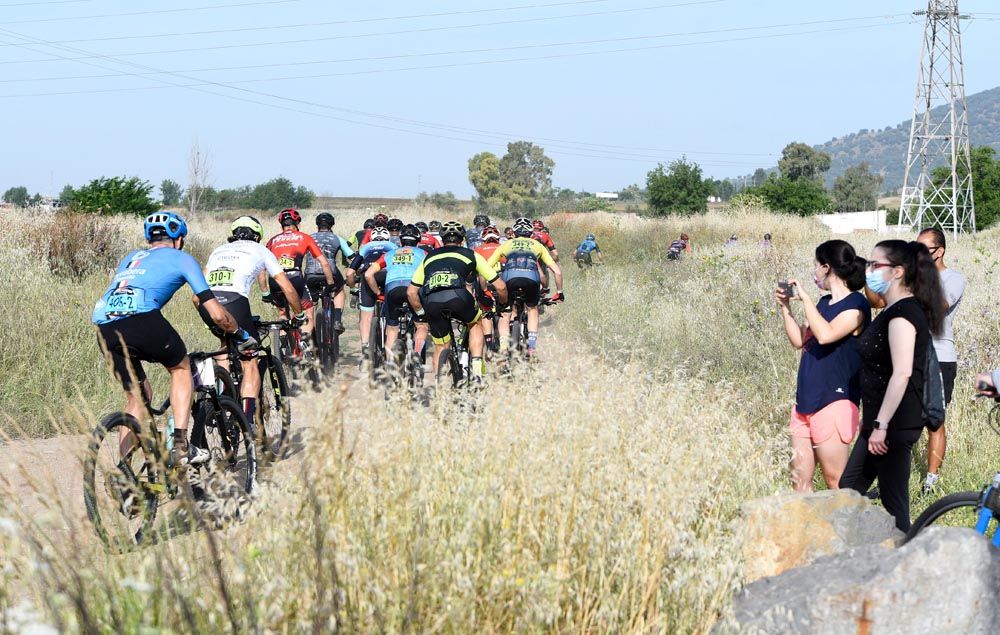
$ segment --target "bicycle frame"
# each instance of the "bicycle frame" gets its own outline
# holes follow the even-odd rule
[[[996,520],[1000,521],[1000,473],[996,473],[990,485],[984,489],[980,498],[980,503],[975,530],[980,534],[985,536],[989,528],[991,521]],[[995,546],[1000,547],[1000,530],[997,530],[991,540],[991,543]]]

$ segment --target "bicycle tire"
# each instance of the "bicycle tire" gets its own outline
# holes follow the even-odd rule
[[[238,402],[240,398],[239,387],[232,373],[227,369],[216,363],[214,366],[214,371],[216,379],[216,390],[219,395],[228,397]]]
[[[379,315],[379,306],[377,305],[374,313],[372,319],[369,336],[369,373],[371,382],[375,382],[381,369],[384,364],[385,359],[384,340],[384,333]]]
[[[139,422],[133,416],[120,412],[105,415],[92,433],[83,466],[84,472],[83,494],[87,514],[100,540],[112,551],[126,551],[141,543],[152,527],[156,516],[159,500],[155,487],[144,487],[138,483],[139,475],[146,474],[142,482],[154,486],[162,486],[159,470],[160,463],[148,442],[144,441]],[[98,470],[101,448],[106,437],[113,432],[112,441],[117,454],[118,448],[117,438],[120,428],[126,428],[140,440],[136,448],[141,454],[131,454],[127,463],[120,459],[111,463],[116,471],[110,470],[99,479]],[[139,456],[143,457],[140,465],[133,460]],[[101,503],[101,499],[112,504],[110,508]],[[117,527],[122,530],[112,534],[111,530]],[[121,523],[122,518],[127,520],[123,527]],[[108,496],[99,496],[102,491]]]
[[[253,424],[248,421],[242,409],[236,401],[226,396],[219,396],[217,407],[211,398],[202,399],[197,403],[193,419],[195,429],[192,433],[192,443],[197,434],[204,439],[204,446],[211,453],[212,458],[208,465],[209,475],[230,472],[235,473],[235,478],[226,479],[237,485],[246,493],[251,494],[256,484],[257,468],[257,440]],[[229,483],[222,482],[223,496],[229,496]],[[213,486],[212,491],[216,492],[219,488]]]
[[[963,508],[971,508],[968,517],[968,526],[974,527],[977,520],[976,510],[978,509],[981,492],[964,491],[947,495],[929,505],[912,524],[907,534],[904,542],[909,542],[922,531],[936,522],[952,511]]]
[[[287,378],[282,364],[271,355],[260,357],[261,388],[258,397],[258,402],[255,426],[255,431],[260,441],[261,457],[269,461],[279,460],[291,423],[291,398]]]

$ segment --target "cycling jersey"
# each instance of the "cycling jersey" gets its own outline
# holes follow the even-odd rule
[[[536,240],[531,238],[517,237],[501,245],[494,251],[488,262],[491,267],[499,263],[501,258],[506,259],[502,272],[502,276],[505,282],[514,277],[529,278],[536,281],[540,280],[538,265],[539,261],[550,267],[555,267],[554,261],[544,246]]]
[[[477,273],[490,282],[495,281],[499,276],[487,263],[486,259],[467,248],[448,244],[425,258],[412,277],[411,284],[418,287],[424,286],[429,294],[445,290],[464,290],[466,283],[471,282]]]
[[[191,255],[171,247],[158,247],[150,249],[141,249],[129,253],[118,266],[111,284],[96,304],[92,314],[92,322],[97,325],[106,324],[124,318],[159,310],[167,303],[178,289],[186,283],[203,302],[214,297],[198,263]]]
[[[549,233],[544,231],[536,231],[532,233],[532,238],[542,244],[547,250],[551,251],[555,249],[554,241],[553,242]]]
[[[385,290],[387,295],[392,289],[402,286],[408,285],[414,274],[426,257],[426,253],[417,247],[407,246],[398,249],[390,254],[383,254],[378,261],[379,268],[386,270]]]
[[[577,248],[577,253],[581,253],[588,254],[594,251],[600,252],[600,248],[596,242],[592,240],[585,240],[581,242]]]
[[[276,235],[268,241],[267,247],[276,257],[282,268],[287,272],[301,272],[302,263],[307,253],[318,258],[323,252],[312,237],[300,231],[287,231]]]
[[[443,245],[439,237],[428,232],[423,232],[417,245],[426,252],[430,252],[442,247]]]
[[[359,249],[366,234],[367,230],[363,229],[358,231],[353,235],[349,241],[349,244],[352,248],[352,250],[356,251]]]
[[[325,256],[332,269],[337,271],[337,254],[342,251],[347,258],[353,258],[354,251],[350,246],[342,237],[331,231],[318,231],[312,234],[312,237],[320,248]],[[306,260],[305,273],[307,276],[314,275],[323,275],[322,265],[314,258],[310,256]]]
[[[350,268],[356,271],[361,271],[364,265],[369,265],[379,260],[381,256],[394,252],[398,248],[390,241],[372,241],[363,245],[354,256]]]
[[[493,254],[500,245],[499,243],[491,242],[484,242],[481,246],[475,249],[476,252],[488,261]],[[496,271],[500,271],[500,263],[497,263],[494,267]]]
[[[220,246],[212,252],[205,267],[208,283],[213,291],[237,293],[242,296],[249,297],[250,289],[260,273],[265,270],[272,277],[284,272],[275,256],[264,246],[250,240],[238,240]]]
[[[466,231],[466,241],[468,248],[476,250],[484,243],[481,237],[483,228],[477,227],[472,227]]]

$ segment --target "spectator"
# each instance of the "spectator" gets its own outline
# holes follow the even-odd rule
[[[946,249],[946,241],[944,233],[938,228],[927,228],[920,233],[917,240],[927,247],[940,276],[941,285],[947,305],[941,335],[933,338],[934,347],[938,358],[944,387],[945,405],[949,405],[952,398],[957,369],[957,352],[955,346],[953,324],[954,314],[962,298],[967,282],[962,274],[946,266],[944,260]],[[929,431],[927,460],[928,470],[922,489],[924,493],[930,492],[940,481],[939,472],[947,450],[947,440],[944,424],[937,431]]]
[[[669,260],[680,260],[682,255],[692,253],[692,249],[689,237],[687,233],[682,233],[678,239],[673,241],[669,246],[667,256]]]
[[[925,359],[931,337],[942,333],[946,306],[937,270],[927,248],[922,243],[888,240],[877,243],[868,264],[866,282],[868,289],[885,300],[886,308],[872,322],[859,339],[858,350],[861,358],[862,426],[839,485],[864,493],[878,477],[881,498],[886,510],[894,516],[896,527],[905,532],[910,528],[909,505],[909,481],[913,446],[919,439],[923,425],[922,408]]]
[[[865,286],[865,260],[857,256],[852,246],[843,240],[832,240],[820,244],[815,251],[813,279],[819,290],[830,292],[814,304],[810,294],[794,280],[788,280],[794,290],[791,298],[786,295],[787,288],[779,287],[776,294],[786,333],[792,346],[802,350],[797,382],[796,399],[790,422],[793,454],[791,472],[794,490],[805,492],[812,491],[813,474],[818,461],[828,488],[837,489],[848,458],[851,444],[858,432],[860,392],[859,377],[860,364],[856,339],[872,319],[870,306],[863,294],[857,292]],[[805,325],[797,323],[790,309],[790,299],[801,300],[805,315]]]
[[[724,244],[724,247],[733,247],[737,246],[737,234],[732,234],[727,240]]]
[[[763,239],[761,243],[761,247],[768,248],[772,248],[772,237],[770,233],[764,233]]]

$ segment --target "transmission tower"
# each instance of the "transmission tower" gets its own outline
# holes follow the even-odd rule
[[[900,207],[899,226],[917,229],[935,226],[954,234],[975,230],[975,221],[967,111],[961,42],[960,21],[966,17],[958,13],[958,0],[929,0],[927,11],[916,11],[915,15],[925,15],[926,19],[908,152]],[[935,181],[931,173],[938,167],[944,167],[950,171],[948,178]]]

